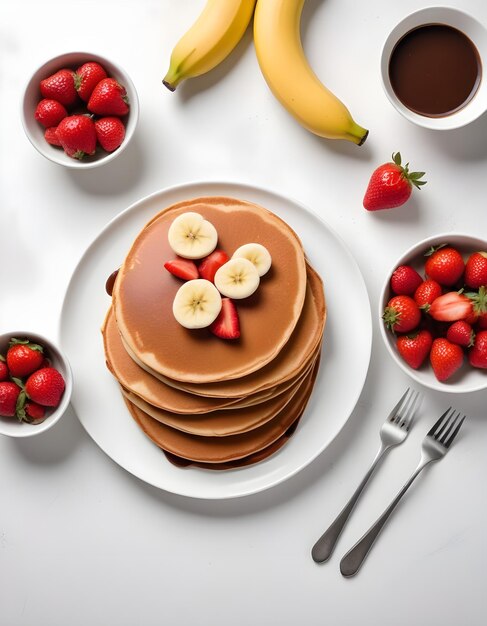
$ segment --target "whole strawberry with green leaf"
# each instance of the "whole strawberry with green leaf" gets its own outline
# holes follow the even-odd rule
[[[9,343],[9,348],[6,355],[6,361],[11,377],[22,378],[29,375],[41,367],[44,360],[43,347],[28,340],[12,338]]]
[[[392,153],[392,161],[379,166],[372,174],[363,201],[363,205],[366,210],[373,211],[393,208],[405,204],[411,195],[413,187],[419,189],[427,183],[422,179],[426,172],[409,172],[409,163],[403,166],[400,152]]]

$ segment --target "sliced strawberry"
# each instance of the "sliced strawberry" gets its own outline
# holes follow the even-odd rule
[[[238,339],[240,336],[240,329],[238,313],[232,300],[228,298],[222,298],[222,308],[217,318],[210,326],[210,331],[217,336],[223,339]]]
[[[449,292],[435,299],[431,305],[428,312],[435,320],[442,321],[451,322],[468,318],[471,314],[473,309],[472,301],[463,294],[456,292]]]
[[[194,262],[190,260],[181,258],[176,258],[164,264],[165,269],[175,276],[184,280],[191,280],[199,278],[199,274],[198,269]]]
[[[229,260],[227,253],[221,250],[216,250],[204,259],[203,259],[199,266],[199,275],[203,278],[210,281],[210,282],[214,282],[214,277],[217,270]]]

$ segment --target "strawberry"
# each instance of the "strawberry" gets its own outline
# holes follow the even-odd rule
[[[25,384],[25,390],[28,398],[37,404],[44,406],[56,407],[59,403],[65,388],[65,383],[63,377],[55,368],[47,367],[38,370],[29,376]]]
[[[9,343],[9,348],[7,352],[6,359],[7,365],[11,376],[21,378],[29,375],[40,367],[44,358],[43,349],[39,344],[32,343],[27,340],[21,340],[12,338]]]
[[[391,277],[391,288],[394,293],[398,295],[413,295],[423,280],[416,270],[414,270],[411,266],[403,265],[395,269]]]
[[[63,69],[45,79],[40,82],[40,90],[43,97],[48,99],[52,99],[57,101],[66,107],[69,107],[75,104],[78,100],[78,96],[75,88],[74,79],[74,71],[67,69]]]
[[[458,282],[462,276],[465,268],[465,265],[461,254],[454,248],[443,243],[440,247],[433,247],[424,255],[428,257],[425,266],[425,271],[428,278],[435,280],[443,286],[451,286]]]
[[[89,111],[98,115],[107,116],[117,115],[122,116],[129,112],[128,99],[125,88],[112,78],[107,78],[102,80],[97,84],[92,93],[87,105]]]
[[[393,162],[386,163],[380,166],[372,173],[363,201],[364,208],[370,211],[392,208],[402,205],[408,200],[411,194],[413,185],[418,189],[427,182],[420,180],[426,172],[409,172],[409,162],[404,166],[401,165],[401,154],[398,152],[392,154],[392,158]]]
[[[90,155],[94,154],[96,147],[96,134],[94,122],[90,117],[83,115],[75,115],[64,118],[58,126],[56,134],[63,148],[68,155],[72,157],[80,160],[86,155]]]
[[[384,311],[383,319],[389,329],[393,332],[397,332],[406,333],[414,329],[419,325],[421,317],[420,309],[415,302],[410,296],[402,295],[398,295],[390,299]]]
[[[433,339],[431,333],[427,330],[420,330],[419,332],[412,334],[399,336],[396,343],[397,348],[401,356],[408,365],[414,369],[418,369],[422,365],[429,353],[432,345]]]
[[[2,382],[8,379],[9,377],[9,371],[3,357],[0,354],[0,382]]]
[[[460,320],[453,323],[448,329],[446,336],[447,339],[451,342],[464,347],[470,347],[474,344],[475,334],[471,325],[464,320]]]
[[[9,417],[15,416],[16,412],[17,401],[21,391],[21,388],[13,382],[5,381],[0,383],[0,416]]]
[[[477,289],[483,286],[487,286],[487,252],[474,252],[469,257],[465,265],[465,274],[464,281],[467,286],[471,288]]]
[[[487,328],[487,313],[484,313],[480,314],[477,321],[478,327],[479,329],[486,330]]]
[[[42,406],[33,402],[25,402],[24,408],[25,416],[18,416],[27,421],[35,421],[37,422],[44,419],[46,411],[45,407]]]
[[[462,366],[464,355],[462,348],[444,338],[438,338],[433,341],[430,353],[430,361],[437,379],[442,382],[448,379]]]
[[[439,283],[428,278],[419,285],[414,294],[414,300],[420,308],[428,312],[430,306],[435,299],[442,295],[442,289]]]
[[[217,270],[229,260],[229,256],[224,251],[220,250],[216,250],[204,259],[203,259],[199,266],[199,272],[201,277],[214,283],[214,277]]]
[[[103,79],[107,78],[107,74],[104,68],[98,62],[89,62],[85,63],[77,69],[74,78],[75,88],[79,96],[84,102],[88,102],[89,99],[96,85]]]
[[[125,126],[118,117],[112,117],[103,117],[95,122],[95,127],[97,139],[102,148],[108,152],[112,152],[120,146],[125,136]]]
[[[473,312],[473,305],[471,300],[464,294],[456,292],[448,292],[434,300],[427,312],[437,321],[451,322],[465,319]]]
[[[47,128],[45,131],[44,136],[47,142],[52,145],[55,146],[61,147],[61,144],[57,135],[57,127],[53,127],[51,128]]]
[[[42,99],[38,104],[35,111],[35,119],[47,128],[57,126],[62,119],[68,115],[66,108],[58,101],[51,99]]]
[[[240,336],[240,329],[238,313],[232,300],[228,298],[222,298],[222,308],[217,318],[209,327],[211,332],[222,339],[238,339]]]
[[[469,350],[468,354],[468,358],[471,366],[483,369],[487,369],[487,330],[482,330],[477,333],[473,347]]]
[[[191,280],[199,278],[198,269],[194,262],[188,259],[176,258],[176,259],[169,261],[164,264],[165,269],[175,276],[184,280]]]

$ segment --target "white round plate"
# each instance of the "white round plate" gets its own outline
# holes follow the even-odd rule
[[[224,499],[252,494],[271,487],[289,478],[305,467],[329,445],[346,423],[359,397],[366,377],[371,353],[372,325],[369,299],[361,273],[356,262],[339,237],[317,216],[296,202],[267,190],[239,184],[214,182],[186,184],[161,191],[142,199],[121,213],[108,224],[83,255],[69,284],[62,310],[60,326],[60,341],[71,362],[75,383],[71,401],[83,426],[96,443],[118,464],[142,480],[159,488],[185,496],[206,499]],[[134,239],[146,222],[165,207],[185,199],[214,195],[232,196],[259,204],[280,216],[297,232],[312,264],[323,278],[328,312],[321,365],[312,397],[295,433],[283,448],[267,459],[253,466],[227,471],[214,471],[195,468],[178,468],[171,464],[160,450],[140,430],[127,411],[117,384],[106,368],[100,327],[111,301],[104,288],[107,277],[120,266]],[[353,324],[348,323],[343,312],[348,309],[348,293],[354,293],[354,308],[366,313],[355,318]]]

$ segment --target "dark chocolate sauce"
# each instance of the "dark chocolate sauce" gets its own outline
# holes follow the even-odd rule
[[[479,54],[473,42],[463,33],[457,29],[443,24],[426,24],[410,31],[401,38],[392,51],[389,63],[389,78],[393,89],[397,97],[406,107],[415,112],[428,117],[445,117],[463,108],[474,96],[481,80],[482,68]]]
[[[119,272],[119,269],[118,269],[111,273],[110,275],[106,281],[105,287],[106,291],[109,296],[112,296],[114,284],[116,279]]]

